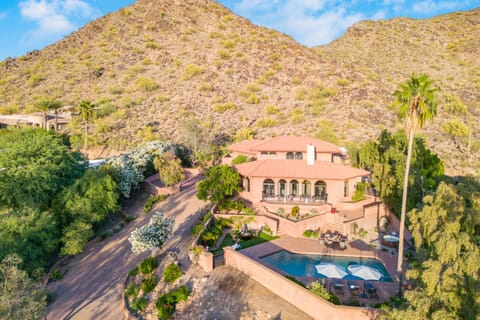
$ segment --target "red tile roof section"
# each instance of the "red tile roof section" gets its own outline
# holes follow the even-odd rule
[[[367,175],[371,173],[365,170],[341,165],[329,162],[320,161],[316,161],[314,165],[307,165],[306,160],[285,160],[269,159],[267,160],[259,160],[245,163],[234,166],[235,169],[243,176],[254,177],[300,179],[314,179],[337,180],[345,180],[351,178]]]
[[[280,136],[261,141],[253,146],[252,150],[257,151],[269,151],[286,152],[290,151],[295,152],[306,152],[307,144],[315,145],[316,152],[329,153],[341,153],[341,150],[334,144],[317,139],[308,137],[290,136]]]
[[[260,140],[245,140],[240,142],[232,144],[226,148],[230,151],[242,153],[247,154],[256,155],[258,151],[253,151],[252,149],[258,144],[264,142]]]

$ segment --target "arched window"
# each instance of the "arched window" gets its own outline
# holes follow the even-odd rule
[[[323,200],[326,201],[327,199],[326,194],[327,196],[327,187],[325,182],[323,181],[317,181],[314,186],[314,193],[315,199],[319,200]]]
[[[270,179],[266,179],[263,183],[263,196],[269,198],[273,198],[275,194],[274,189],[275,191],[274,185],[274,181]]]
[[[250,192],[250,179],[247,177],[246,177],[243,182],[243,189],[247,191],[248,192]]]
[[[306,180],[305,179],[302,183],[302,195],[308,197],[312,196],[311,195],[311,185],[310,181]]]
[[[287,152],[286,157],[287,160],[293,160],[294,158],[294,153],[292,152]]]
[[[298,160],[303,160],[303,156],[302,152],[296,152],[295,155],[295,159]]]
[[[348,197],[349,195],[349,180],[345,180],[344,185],[344,197]]]
[[[278,192],[281,197],[285,197],[287,194],[287,192],[286,187],[287,183],[284,179],[280,179],[278,183]]]
[[[290,183],[290,195],[294,197],[298,196],[299,192],[298,187],[298,181],[296,180],[291,180]]]

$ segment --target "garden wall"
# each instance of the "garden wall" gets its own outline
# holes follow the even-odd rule
[[[146,191],[153,194],[162,195],[171,195],[178,192],[187,187],[191,184],[196,182],[198,177],[200,173],[200,170],[191,168],[185,168],[184,171],[185,179],[177,184],[173,186],[166,187],[158,181],[158,174],[153,175],[149,177],[144,180],[144,187]]]
[[[235,268],[244,273],[279,296],[315,319],[363,320],[372,319],[379,313],[375,310],[357,307],[339,306],[333,304],[315,295],[309,291],[259,263],[230,248],[224,248],[225,264]]]

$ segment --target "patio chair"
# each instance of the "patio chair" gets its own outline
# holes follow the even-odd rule
[[[367,293],[368,297],[368,298],[373,299],[377,299],[378,301],[378,296],[376,288],[372,283],[367,283],[369,282],[365,283],[365,289]]]
[[[342,294],[340,295],[344,296],[344,283],[342,281],[337,279],[333,279],[332,284],[334,288],[335,295],[337,295]]]
[[[360,286],[358,284],[351,282],[347,282],[347,285],[349,289],[352,296],[353,297],[357,297],[357,299],[360,295]]]

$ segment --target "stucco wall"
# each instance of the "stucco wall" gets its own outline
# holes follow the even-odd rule
[[[224,248],[225,264],[235,268],[244,273],[282,298],[291,303],[301,310],[315,319],[320,319],[341,320],[345,319],[352,320],[363,320],[372,319],[377,311],[358,307],[337,306],[315,295],[309,291],[259,263],[230,248]]]

